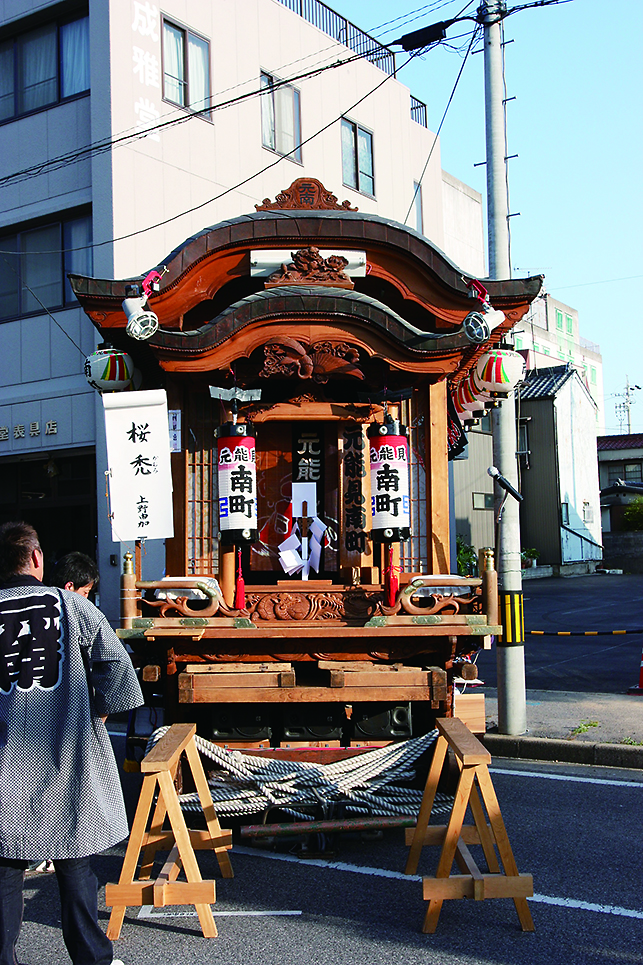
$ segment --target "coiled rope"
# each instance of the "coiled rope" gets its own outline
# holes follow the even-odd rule
[[[313,820],[313,815],[298,809],[313,807],[325,813],[337,804],[342,804],[347,814],[382,816],[413,815],[419,811],[423,791],[403,786],[415,778],[414,764],[423,753],[430,749],[437,739],[437,729],[425,735],[376,749],[329,764],[258,757],[225,749],[197,735],[195,739],[199,752],[215,763],[218,769],[210,773],[208,783],[218,816],[240,816],[260,813],[278,807],[299,820]],[[178,796],[183,810],[201,811],[198,794],[194,792]],[[433,813],[449,813],[454,799],[448,795],[437,793]],[[148,742],[146,754],[170,728],[161,727],[152,734]]]

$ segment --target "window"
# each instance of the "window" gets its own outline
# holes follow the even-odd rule
[[[51,105],[89,90],[89,17],[84,17],[62,23],[55,22],[21,34],[0,43],[0,121],[10,119]]]
[[[594,517],[593,508],[588,501],[583,501],[583,508],[582,512],[583,522],[589,523],[593,523]]]
[[[486,493],[472,492],[472,501],[473,509],[494,509],[494,493]]]
[[[516,337],[515,342],[515,346],[516,350],[520,350],[523,349],[523,341],[522,337]]]
[[[165,100],[196,112],[203,112],[207,117],[210,104],[210,59],[209,42],[190,31],[164,20],[163,25],[163,96]]]
[[[42,312],[44,306],[49,309],[60,308],[76,303],[66,273],[92,275],[91,218],[88,214],[41,226],[22,229],[0,237],[0,251],[7,252],[0,257],[0,319]]]
[[[568,334],[573,334],[573,319],[571,315],[565,313],[566,330]]]
[[[624,477],[627,482],[643,482],[642,471],[642,467],[640,461],[635,463],[625,463],[625,472]]]
[[[561,504],[561,523],[564,525],[569,525],[569,505],[566,501]]]
[[[423,216],[422,193],[422,188],[421,183],[414,181],[413,184],[413,204],[415,215],[415,228],[418,233],[423,234]]]
[[[373,137],[371,133],[346,119],[342,119],[341,133],[342,141],[342,163],[343,183],[347,186],[374,197]]]
[[[282,84],[274,77],[262,71],[261,76],[262,95],[261,100],[262,137],[263,146],[285,156],[289,156],[301,163],[302,159],[301,142],[300,92],[288,84]]]
[[[562,331],[563,327],[563,314],[561,310],[556,309],[556,325],[557,329]]]
[[[549,356],[551,353],[551,352],[550,348],[546,347],[543,347],[543,353],[545,356]]]
[[[622,462],[607,462],[608,472],[608,484],[613,484],[624,477],[624,467]]]
[[[591,368],[590,366],[590,378],[591,384],[596,384],[596,368],[592,366]]]

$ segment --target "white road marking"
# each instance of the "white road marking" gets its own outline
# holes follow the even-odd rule
[[[547,779],[557,781],[561,781],[618,787],[643,788],[643,782],[633,782],[567,775],[508,769],[503,768],[489,767],[490,773],[513,776],[518,776]]]
[[[304,859],[291,855],[278,854],[257,849],[240,847],[235,846],[232,853],[265,858],[273,860],[294,863],[302,867],[310,866],[333,870],[408,881],[422,881],[422,875],[407,875],[402,872],[393,871],[386,869],[363,866],[356,866],[342,862],[328,861],[323,859],[305,858]]]
[[[643,911],[624,908],[617,906],[597,904],[574,899],[562,898],[535,894],[528,900],[557,906],[620,916],[639,919],[643,919]]]
[[[253,910],[233,911],[219,911],[213,910],[213,916],[218,917],[231,917],[238,916],[242,917],[279,916],[298,916],[302,914],[302,910],[291,910],[285,911],[273,910],[251,911]],[[161,918],[197,917],[197,911],[177,912],[163,912],[155,910],[154,906],[144,904],[141,908],[137,917],[140,919]]]
[[[301,859],[294,856],[276,854],[249,848],[235,847],[233,853],[267,858],[273,860],[296,863],[300,866],[308,866],[321,867],[327,869],[390,878],[412,882],[422,881],[422,875],[407,875],[401,872],[396,872],[385,869],[351,865],[343,862],[333,862],[316,859]],[[643,920],[643,911],[595,903],[569,898],[563,898],[538,894],[534,894],[529,900],[536,902],[567,908],[639,919]]]

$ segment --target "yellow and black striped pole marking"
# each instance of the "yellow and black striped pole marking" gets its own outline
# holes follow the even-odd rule
[[[497,645],[502,646],[524,646],[524,624],[523,595],[522,591],[501,591],[499,595],[501,624],[503,629],[502,638]]]

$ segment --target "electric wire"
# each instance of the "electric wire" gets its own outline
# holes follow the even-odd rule
[[[245,80],[238,84],[224,89],[215,94],[210,95],[208,105],[196,111],[186,111],[179,108],[175,114],[156,124],[143,128],[139,126],[128,128],[111,138],[94,142],[84,147],[42,162],[0,178],[0,186],[19,183],[46,172],[55,170],[88,157],[95,156],[132,141],[140,140],[158,131],[184,123],[197,117],[221,110],[266,93],[266,89],[262,87],[256,88],[217,104],[212,104],[213,98],[247,85],[250,80]],[[277,80],[272,86],[272,90],[291,85],[297,81],[304,80],[317,76],[322,72],[368,58],[372,51],[357,53],[343,60],[324,64],[325,58],[315,64],[307,71]],[[338,45],[347,46],[338,40],[329,46],[289,62],[275,69],[277,73],[320,54],[336,51]],[[446,3],[433,5],[434,8],[447,5],[451,0]],[[442,42],[444,46],[451,48],[453,45]],[[462,10],[466,9],[473,0],[469,1]]]
[[[53,171],[89,157],[94,157],[129,142],[143,139],[151,134],[179,125],[202,115],[225,109],[266,93],[266,88],[260,87],[213,106],[190,112],[184,112],[149,127],[129,129],[113,138],[95,142],[65,155],[60,155],[4,177],[0,179],[0,187],[9,184],[17,184],[46,172]],[[311,78],[327,70],[344,66],[365,58],[360,54],[356,54],[351,57],[322,67],[318,67],[286,79],[279,80],[271,86],[271,91],[286,86],[291,86],[294,82]]]
[[[443,125],[457,88],[470,52],[480,30],[479,26],[474,29],[472,34],[467,53],[463,60],[455,82],[435,135],[426,161],[419,180],[414,191],[412,200],[404,220],[403,224],[406,225],[411,212],[416,201],[418,193],[421,189],[422,182],[430,161]]]
[[[18,278],[21,283],[21,287],[27,290],[32,297],[36,300],[43,310],[51,319],[72,344],[85,359],[86,354],[77,344],[62,325],[58,321],[50,310],[28,284],[21,279],[19,274],[10,262],[6,256],[7,252],[0,252],[2,259],[9,268]]]
[[[262,168],[216,195],[159,222],[117,237],[95,242],[90,245],[64,249],[68,252],[99,248],[138,236],[157,229],[195,212],[239,189],[282,162],[286,158],[330,128],[388,82],[394,76],[387,74],[378,84],[309,137],[304,139],[289,152],[280,156]],[[59,253],[60,249],[35,252],[33,254],[40,254]],[[413,51],[400,70],[418,55]],[[279,216],[289,217],[287,212],[280,211]],[[3,252],[10,255],[15,252]]]

